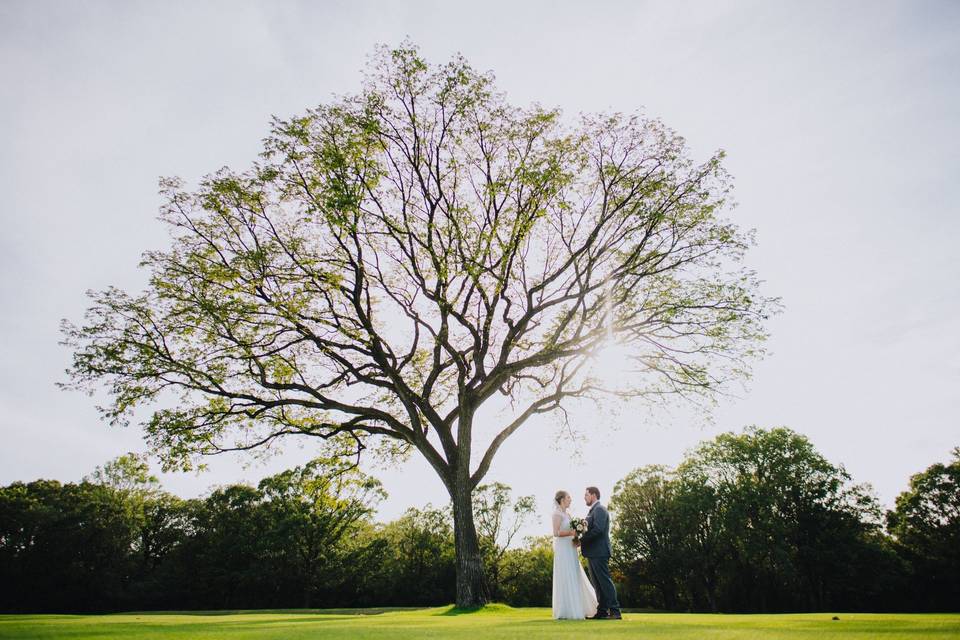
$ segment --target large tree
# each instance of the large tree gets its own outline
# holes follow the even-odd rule
[[[152,405],[145,436],[168,468],[191,466],[200,455],[260,448],[283,436],[309,436],[359,452],[375,443],[394,452],[417,451],[428,461],[449,492],[454,513],[458,605],[477,605],[486,599],[471,497],[503,443],[534,415],[562,410],[571,399],[603,396],[710,399],[727,380],[745,377],[765,338],[763,321],[777,302],[759,295],[757,277],[741,263],[752,237],[724,218],[730,184],[719,153],[701,162],[691,161],[682,139],[654,118],[608,114],[565,120],[557,110],[510,105],[487,74],[477,73],[459,56],[442,66],[429,66],[413,46],[380,50],[370,63],[362,91],[286,120],[274,119],[261,159],[246,171],[219,170],[190,192],[179,179],[163,179],[161,218],[172,229],[169,248],[143,254],[150,285],[138,296],[113,288],[91,294],[92,306],[80,326],[64,321],[65,342],[75,350],[68,388],[107,385],[111,402],[101,410],[113,422],[126,423],[140,405]],[[477,413],[498,392],[508,397],[515,410],[501,425]],[[618,355],[618,375],[603,375],[606,360],[598,352]]]

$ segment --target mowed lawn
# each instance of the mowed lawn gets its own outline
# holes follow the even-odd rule
[[[165,640],[266,639],[461,638],[465,639],[512,638],[523,640],[574,638],[653,638],[716,640],[758,638],[769,639],[854,639],[960,638],[960,614],[842,614],[730,615],[627,613],[622,621],[552,621],[549,608],[514,609],[494,604],[478,612],[459,613],[449,607],[412,610],[386,610],[382,609],[167,613],[133,613],[102,615],[0,615],[0,638],[57,638],[81,640],[128,638]]]

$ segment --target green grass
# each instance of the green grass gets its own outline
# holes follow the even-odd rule
[[[447,607],[428,609],[371,609],[134,613],[103,615],[0,615],[0,638],[49,638],[81,640],[131,638],[142,640],[282,639],[447,638],[477,639],[496,638],[527,640],[566,638],[581,640],[589,638],[657,638],[709,640],[776,639],[878,639],[882,640],[960,638],[960,614],[843,614],[731,615],[626,613],[623,621],[554,621],[546,608],[513,609],[504,605],[492,605],[478,611],[463,612]]]

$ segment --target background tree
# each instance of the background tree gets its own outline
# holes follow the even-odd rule
[[[448,603],[456,590],[456,570],[453,528],[449,509],[437,509],[429,505],[421,509],[410,508],[399,518],[378,528],[365,544],[374,544],[380,553],[377,561],[369,565],[374,574],[366,578],[369,588],[365,597],[380,593],[380,599],[372,603],[379,605],[438,605]]]
[[[253,608],[264,588],[263,583],[270,576],[263,570],[267,564],[264,559],[272,550],[267,547],[271,541],[264,534],[268,529],[269,522],[262,506],[262,497],[256,488],[238,484],[218,488],[196,506],[190,526],[191,534],[183,555],[189,562],[180,562],[192,607],[203,606],[214,609],[232,609]]]
[[[361,93],[274,123],[260,161],[243,173],[222,169],[189,193],[178,179],[163,179],[161,218],[173,232],[169,249],[146,252],[141,265],[150,271],[149,287],[137,296],[112,288],[91,295],[93,303],[80,327],[64,321],[65,343],[75,350],[68,387],[88,389],[105,382],[112,402],[101,410],[110,421],[123,423],[144,403],[158,407],[144,423],[147,439],[168,468],[192,466],[200,455],[257,448],[283,436],[308,436],[359,452],[375,443],[402,454],[415,448],[434,469],[449,493],[453,510],[458,605],[471,606],[486,601],[472,497],[499,449],[532,415],[556,411],[575,398],[605,396],[709,400],[728,381],[745,377],[766,336],[762,322],[777,303],[758,294],[758,280],[741,263],[752,237],[722,217],[731,188],[719,153],[698,164],[689,158],[682,138],[656,120],[613,113],[564,122],[558,110],[514,107],[496,90],[491,75],[477,73],[461,58],[431,68],[411,45],[377,53]],[[479,410],[498,392],[516,408],[511,419],[477,430]],[[610,376],[609,353],[622,354],[621,370]]]
[[[689,535],[687,523],[681,520],[681,502],[678,497],[679,485],[675,480],[673,472],[660,465],[638,468],[616,483],[609,507],[617,513],[617,523],[612,536],[617,552],[615,563],[630,580],[641,584],[628,584],[628,591],[634,591],[642,584],[651,584],[659,590],[662,608],[677,610],[678,581],[683,578],[682,569],[685,563],[685,536]]]
[[[141,503],[142,512],[134,545],[131,550],[134,557],[131,563],[133,567],[126,597],[127,609],[180,609],[195,606],[182,596],[183,584],[190,584],[191,578],[189,572],[179,572],[178,560],[186,559],[180,552],[192,533],[192,519],[197,501],[186,500],[164,491],[155,491]]]
[[[887,523],[903,554],[910,561],[915,600],[914,605],[929,610],[941,610],[956,611],[960,603],[960,447],[953,449],[950,463],[937,463],[910,478],[909,489],[897,496],[894,509],[887,513]]]
[[[149,463],[146,455],[130,452],[114,459],[97,468],[88,476],[84,478],[85,481],[111,487],[122,493],[146,495],[159,489],[159,482],[156,476],[150,473]]]
[[[267,526],[260,537],[269,539],[265,551],[277,565],[270,573],[278,578],[277,591],[299,590],[302,607],[312,607],[314,593],[337,589],[346,579],[345,568],[337,565],[342,556],[340,546],[344,538],[354,532],[359,521],[371,515],[384,495],[380,482],[362,473],[353,466],[346,466],[337,460],[316,459],[303,466],[288,470],[262,480],[258,488],[265,503]]]
[[[898,587],[898,563],[879,526],[879,506],[867,487],[853,484],[845,470],[828,462],[805,437],[783,427],[767,430],[752,427],[739,434],[725,433],[691,451],[675,471],[658,466],[636,470],[619,483],[611,503],[617,508],[616,560],[634,593],[644,596],[644,586],[656,586],[658,595],[645,603],[678,610],[749,611],[772,611],[886,608],[897,605],[889,595]]]
[[[138,556],[138,566],[132,570],[143,575],[159,562],[165,542],[170,545],[171,540],[163,541],[165,530],[169,525],[168,519],[176,512],[177,506],[170,502],[177,498],[161,494],[158,478],[150,473],[148,458],[145,454],[128,452],[96,468],[84,481],[112,489],[116,498],[126,511],[128,519],[137,533],[131,547]]]
[[[520,548],[507,549],[502,560],[500,572],[500,591],[504,601],[513,606],[531,606],[550,607],[552,597],[553,545],[552,536],[527,537]]]
[[[501,568],[506,553],[519,531],[525,523],[535,516],[536,504],[534,496],[522,496],[513,501],[511,488],[503,483],[496,482],[479,486],[475,489],[474,500],[474,516],[487,576],[489,595],[496,600],[500,600],[502,596],[501,583]]]
[[[719,599],[724,610],[778,611],[790,610],[821,610],[852,596],[848,587],[861,591],[872,587],[867,583],[854,585],[863,568],[855,562],[863,545],[868,545],[880,528],[880,509],[868,487],[854,485],[846,471],[826,460],[806,437],[785,428],[761,429],[749,426],[742,434],[726,433],[702,444],[680,465],[679,474],[703,483],[715,493],[726,556],[721,570],[724,583]]]
[[[28,483],[14,483],[0,490],[0,566],[3,578],[0,582],[0,608],[7,611],[101,611],[115,609],[123,604],[123,596],[130,572],[130,550],[135,538],[136,525],[130,518],[121,496],[108,487],[92,483],[68,484],[47,480],[39,480]]]

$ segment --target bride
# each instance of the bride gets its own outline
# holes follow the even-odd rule
[[[558,491],[555,496],[555,508],[552,519],[553,523],[554,551],[552,609],[554,619],[584,619],[596,615],[598,603],[594,589],[582,568],[574,538],[575,533],[570,526],[571,518],[567,511],[572,499],[566,491]]]

